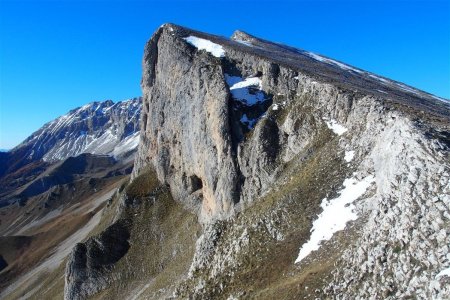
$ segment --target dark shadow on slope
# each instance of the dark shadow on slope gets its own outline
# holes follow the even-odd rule
[[[53,169],[49,174],[40,178],[33,182],[21,192],[19,196],[22,200],[42,193],[54,186],[70,183],[78,179],[82,178],[82,175],[96,173],[104,171],[113,166],[116,162],[113,157],[101,155],[95,155],[86,153],[75,157],[70,157],[64,161],[58,166]]]
[[[256,86],[247,86],[232,90],[237,94],[246,94],[246,95],[254,98],[255,102],[247,102],[244,100],[234,97],[232,92],[230,90],[229,110],[230,118],[229,122],[231,131],[232,146],[232,150],[236,152],[238,144],[244,140],[247,134],[249,134],[254,128],[258,122],[265,114],[273,102],[273,95],[267,93]],[[259,78],[263,75],[260,71],[255,74],[244,74],[237,68],[235,63],[225,58],[222,59],[225,80],[230,89],[233,82],[228,79],[231,78],[239,78],[242,80],[249,78]]]

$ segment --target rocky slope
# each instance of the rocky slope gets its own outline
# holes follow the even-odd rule
[[[432,96],[406,86],[308,52],[298,50],[260,40],[240,32],[234,34],[233,41],[168,25],[158,31],[147,45],[144,60],[143,88],[144,98],[141,151],[136,161],[136,172],[151,159],[160,180],[169,184],[176,198],[196,198],[196,186],[202,186],[203,201],[191,201],[202,202],[202,214],[207,218],[216,216],[227,217],[234,209],[236,203],[246,204],[272,185],[277,156],[286,162],[301,150],[301,146],[307,143],[313,132],[300,124],[293,125],[288,117],[285,124],[276,125],[266,110],[270,108],[273,114],[288,114],[293,99],[301,99],[308,96],[317,98],[317,107],[322,97],[326,106],[314,113],[324,118],[335,119],[342,123],[347,117],[355,100],[372,98],[374,102],[389,102],[390,107],[398,107],[418,113],[424,109],[436,118],[441,118],[444,125],[448,114],[448,104],[444,101],[438,101]],[[196,38],[200,48],[195,47],[188,41],[190,37]],[[250,132],[262,138],[248,139],[243,138]],[[197,51],[203,47],[212,51],[220,49],[220,53]],[[266,125],[254,128],[259,120]],[[310,114],[306,116],[311,122],[314,116]],[[264,172],[263,168],[272,168],[269,172]],[[270,143],[264,142],[269,137]]]
[[[158,29],[146,46],[143,60],[141,136],[131,184],[115,197],[105,218],[112,226],[101,234],[76,247],[67,263],[65,281],[65,299],[108,299],[121,298],[144,299],[312,299],[316,298],[341,299],[450,299],[450,225],[450,106],[448,101],[319,55],[262,40],[239,31],[234,34],[231,40],[168,24]],[[109,249],[116,246],[113,257],[98,259],[100,249]],[[116,235],[118,226],[127,233]]]

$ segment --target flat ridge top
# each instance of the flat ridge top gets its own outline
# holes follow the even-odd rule
[[[433,95],[397,81],[386,78],[321,55],[259,38],[240,30],[236,30],[230,39],[225,37],[198,31],[170,23],[162,25],[157,32],[162,31],[167,28],[167,32],[180,38],[185,38],[189,36],[193,36],[211,41],[222,46],[226,49],[244,52],[275,63],[312,78],[317,81],[334,85],[342,89],[376,97],[383,101],[402,107],[402,111],[415,114],[419,113],[422,118],[424,113],[430,113],[433,120],[436,116],[441,121],[450,120],[450,101]]]

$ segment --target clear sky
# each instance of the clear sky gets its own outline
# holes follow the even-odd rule
[[[170,22],[224,36],[230,36],[235,29],[240,29],[260,37],[322,54],[372,72],[400,81],[444,98],[450,98],[450,1],[440,0],[406,1],[370,0],[350,1],[263,1],[197,1],[101,1],[62,0],[58,1],[16,0],[12,1],[0,0],[0,148],[11,148],[47,122],[65,113],[69,110],[92,101],[110,99],[117,101],[141,95],[140,87],[141,65],[144,44],[162,23]]]

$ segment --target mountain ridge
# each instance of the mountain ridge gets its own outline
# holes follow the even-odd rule
[[[238,29],[233,35],[231,39],[225,37],[209,34],[191,29],[171,23],[168,23],[161,26],[155,34],[167,26],[173,29],[172,33],[182,36],[186,36],[190,34],[196,34],[200,37],[204,37],[219,44],[251,53],[264,59],[268,59],[291,68],[327,82],[340,85],[339,81],[345,80],[350,87],[379,96],[384,96],[383,92],[377,92],[376,89],[368,89],[375,83],[378,85],[388,78],[386,78],[340,62],[315,53],[258,38]],[[438,100],[444,103],[436,108],[434,105],[421,105],[415,101],[409,104],[418,105],[418,108],[425,108],[434,113],[440,114],[439,110],[445,103],[445,107],[449,107],[449,100],[428,93],[394,80],[388,79],[386,88],[395,103],[397,101],[403,102],[400,97],[408,96],[410,98],[421,98],[428,101]],[[340,78],[336,70],[345,71],[349,76],[345,78]],[[250,44],[239,43],[239,39],[248,40]],[[365,80],[353,80],[359,77]],[[330,59],[329,63],[323,62]],[[284,55],[276,55],[284,52]],[[307,61],[307,65],[302,63]],[[318,68],[314,67],[322,66]]]
[[[117,137],[121,140],[126,137],[131,133],[137,132],[136,127],[133,123],[137,123],[140,111],[140,97],[122,101],[119,101],[115,103],[111,100],[99,101],[95,101],[71,110],[67,113],[43,125],[42,127],[32,134],[20,144],[11,150],[12,151],[18,148],[28,146],[32,144],[34,148],[38,149],[44,145],[39,145],[45,142],[46,131],[51,131],[50,136],[54,135],[61,136],[61,133],[57,132],[64,126],[73,126],[77,119],[82,122],[88,121],[87,124],[78,129],[79,135],[90,134],[83,129],[95,131],[95,127],[106,126],[96,121],[90,125],[88,119],[101,118],[109,113],[113,118],[112,114],[121,115],[126,114],[125,127],[132,123],[133,128],[127,129],[123,132],[119,132],[120,136]],[[49,155],[48,151],[41,157],[46,161],[50,161],[63,159],[67,157],[68,153]],[[89,151],[89,144],[72,153],[75,155],[85,150]],[[33,159],[38,159],[41,155],[35,155],[33,149],[29,156]],[[100,150],[99,154],[106,154],[107,152]],[[69,141],[63,141],[62,144],[69,144]],[[101,136],[95,138],[101,138]],[[69,151],[71,154],[73,151]]]
[[[448,102],[450,101],[450,99],[448,99],[434,95],[430,93],[419,89],[413,86],[404,84],[400,81],[391,79],[387,77],[375,74],[375,73],[367,71],[361,68],[353,66],[349,64],[342,61],[337,60],[315,52],[311,52],[298,48],[287,45],[281,43],[273,42],[259,38],[241,30],[236,30],[232,35],[231,39],[237,41],[252,42],[263,41],[264,43],[268,43],[284,47],[293,51],[305,54],[309,54],[309,56],[316,57],[318,61],[323,60],[328,61],[332,64],[339,66],[344,69],[351,70],[357,73],[364,73],[370,76],[375,76],[374,79],[378,79],[381,81],[388,80],[398,85],[402,85],[421,93],[421,94],[429,96],[437,100]]]

